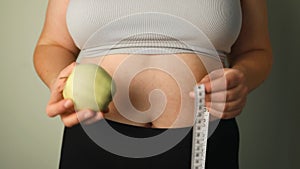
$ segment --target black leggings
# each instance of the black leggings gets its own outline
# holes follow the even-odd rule
[[[84,131],[80,124],[69,128],[65,128],[64,133],[59,168],[62,169],[170,169],[168,168],[177,169],[191,169],[191,163],[192,129],[184,139],[171,149],[161,154],[155,156],[144,158],[131,158],[119,156],[109,152],[103,149],[93,142]],[[208,145],[206,157],[206,169],[238,169],[239,130],[235,119],[230,119],[228,120],[221,120],[215,131],[208,140]],[[114,129],[123,134],[133,137],[149,137],[160,133],[166,129],[158,129],[138,127],[119,123],[107,120],[106,120]],[[92,125],[100,125],[105,120],[102,120]]]

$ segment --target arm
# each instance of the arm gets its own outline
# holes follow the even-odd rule
[[[34,55],[34,65],[37,72],[40,77],[50,90],[54,82],[60,72],[68,65],[75,61],[79,51],[74,44],[71,38],[67,29],[65,16],[68,3],[68,0],[49,0],[46,16],[44,27],[41,34],[36,47]]]
[[[241,32],[239,37],[233,47],[230,59],[232,68],[239,70],[245,75],[246,84],[250,92],[251,91],[260,85],[266,79],[270,72],[272,64],[272,51],[270,42],[269,37],[267,15],[267,9],[265,0],[242,0],[243,22]]]
[[[51,92],[49,101],[47,105],[46,111],[49,117],[53,117],[60,116],[65,126],[70,127],[80,122],[85,122],[87,125],[103,118],[103,114],[100,112],[94,112],[90,110],[81,110],[75,113],[73,101],[63,98],[62,93],[66,80],[67,79],[59,77],[68,77],[75,66],[74,60],[75,61],[79,51],[74,44],[67,29],[66,22],[66,12],[68,4],[68,0],[49,0],[45,23],[44,27],[36,47],[34,55],[34,64],[36,71],[44,83],[47,85]]]
[[[248,93],[258,87],[267,77],[271,69],[272,61],[272,55],[269,37],[267,19],[266,0],[241,0],[243,19],[241,31],[237,40],[233,46],[229,59],[230,64],[230,68],[225,68],[224,72],[219,70],[213,71],[199,82],[205,84],[206,90],[206,105],[212,115],[221,118],[227,119],[235,117],[241,113],[246,103]],[[225,81],[227,85],[223,85]]]

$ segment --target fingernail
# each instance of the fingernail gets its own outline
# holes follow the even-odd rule
[[[67,100],[64,104],[64,107],[67,108],[71,107],[73,103],[72,102],[71,100]]]
[[[94,114],[95,113],[89,112],[85,112],[84,117],[86,119],[91,118]]]
[[[204,83],[209,81],[209,80],[208,76],[204,77],[200,82],[200,83]]]

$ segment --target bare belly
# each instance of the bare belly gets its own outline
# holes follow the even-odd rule
[[[115,80],[117,87],[116,94],[113,100],[109,106],[109,112],[105,114],[105,118],[111,120],[132,125],[157,128],[177,128],[181,127],[192,126],[193,120],[194,103],[193,99],[189,97],[189,93],[193,88],[207,73],[206,69],[202,61],[205,59],[205,64],[210,63],[211,70],[214,65],[216,68],[221,65],[214,60],[207,57],[201,57],[201,60],[198,55],[190,53],[183,53],[179,54],[157,55],[138,55],[120,54],[108,55],[104,57],[92,58],[87,58],[81,59],[81,63],[97,63],[106,70]]]

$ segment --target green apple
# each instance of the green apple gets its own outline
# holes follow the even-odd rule
[[[77,64],[68,78],[65,86],[63,92],[63,97],[66,99],[71,99],[74,103],[76,111],[77,110],[89,109],[95,111],[103,111],[107,109],[108,105],[112,100],[112,98],[115,92],[115,86],[114,82],[111,77],[104,69],[99,66],[95,64]]]

